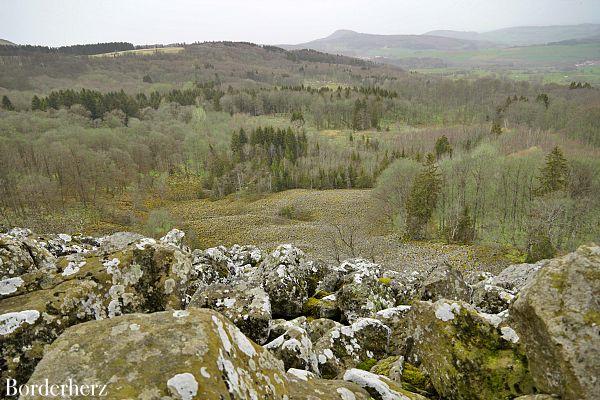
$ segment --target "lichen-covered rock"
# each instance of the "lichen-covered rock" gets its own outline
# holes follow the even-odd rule
[[[170,244],[175,246],[178,247],[182,247],[183,245],[183,238],[185,237],[185,233],[182,231],[178,229],[173,229],[168,232],[162,237],[161,236],[160,241],[166,244]]]
[[[407,317],[412,307],[408,305],[402,305],[400,306],[379,310],[374,317],[382,322],[391,329],[389,348],[389,353],[396,355],[404,354],[405,346],[406,329],[407,321]]]
[[[519,345],[519,337],[511,327],[501,323],[493,324],[485,317],[479,314],[471,305],[460,301],[440,300],[434,303],[428,302],[414,302],[407,318],[405,346],[405,359],[418,366],[425,373],[429,375],[436,390],[444,398],[495,399],[508,399],[519,395],[533,393],[533,382],[529,373],[527,359]]]
[[[346,261],[339,267],[348,271],[348,274],[343,277],[341,289],[337,293],[337,304],[341,311],[342,315],[344,321],[352,323],[357,319],[363,317],[373,317],[377,311],[395,306],[395,299],[392,291],[389,286],[389,281],[382,277],[381,266],[362,259],[356,260]]]
[[[263,262],[259,268],[259,275],[265,290],[268,294],[271,301],[273,317],[293,318],[301,315],[303,306],[309,296],[309,291],[307,281],[308,272],[305,262],[305,254],[299,249],[290,245],[279,245]]]
[[[354,383],[340,380],[331,380],[317,379],[310,372],[303,370],[296,370],[290,369],[287,374],[290,384],[290,391],[289,400],[368,400],[372,398],[366,391]]]
[[[479,310],[488,313],[495,314],[507,309],[510,305],[515,297],[512,291],[492,284],[487,280],[475,284],[473,291],[471,303]]]
[[[369,318],[362,318],[357,320],[351,326],[336,326],[329,331],[315,343],[314,347],[319,364],[321,375],[326,378],[340,377],[344,370],[356,366],[363,361],[381,359],[387,352],[390,333],[390,329],[378,320]]]
[[[383,375],[395,382],[401,384],[402,380],[402,374],[403,370],[404,360],[403,356],[391,356],[378,361],[369,371],[378,375]]]
[[[237,282],[232,286],[220,284],[215,284],[198,289],[191,299],[188,307],[210,308],[220,312],[229,319],[247,336],[259,344],[263,344],[267,342],[270,333],[271,309],[269,297],[263,289],[259,286],[252,285],[246,282]]]
[[[99,238],[98,241],[100,245],[98,251],[100,255],[108,254],[124,250],[126,248],[134,243],[144,239],[145,237],[140,234],[132,232],[118,232]]]
[[[338,322],[325,318],[319,318],[306,322],[306,328],[307,332],[311,340],[314,344],[328,332],[332,329],[337,327],[341,328],[343,325]]]
[[[239,399],[281,399],[289,394],[289,383],[280,362],[259,346],[251,342],[240,330],[219,314],[211,310],[201,309],[190,309],[183,311],[168,311],[149,314],[132,314],[116,318],[84,323],[70,328],[48,348],[30,379],[28,384],[43,384],[46,379],[55,384],[68,384],[70,379],[79,384],[105,385],[108,398],[116,399],[135,398],[214,399],[232,398]]]
[[[600,246],[581,246],[577,251],[560,258],[550,260],[522,290],[509,311],[516,329],[524,344],[530,364],[531,373],[540,391],[559,395],[564,399],[597,399],[600,392],[600,308],[598,301],[600,294]]]
[[[303,305],[302,311],[303,315],[304,315],[316,318],[325,318],[330,319],[339,320],[341,313],[337,303],[337,298],[336,294],[332,294],[319,299],[314,297],[310,297]]]
[[[549,260],[544,260],[533,264],[518,264],[509,266],[500,272],[497,276],[491,277],[488,281],[489,284],[511,290],[514,294],[518,292],[530,282],[534,279],[537,274],[546,264]]]
[[[384,272],[383,277],[389,280],[389,285],[397,304],[408,304],[419,297],[421,287],[425,277],[424,274],[414,270],[396,271],[389,270]]]
[[[308,324],[307,317],[301,316],[291,320],[277,319],[271,320],[269,342],[280,336],[284,334],[287,330],[298,327],[303,329],[307,328]]]
[[[392,381],[384,376],[375,374],[370,372],[358,369],[349,369],[344,374],[343,379],[347,381],[352,382],[363,388],[376,400],[428,400],[419,394],[411,393],[405,390],[397,383]]]
[[[0,234],[0,280],[17,277],[26,273],[41,270],[53,270],[56,259],[50,252],[36,241],[23,234],[20,230],[16,231],[12,230],[7,234]]]
[[[309,371],[318,374],[319,372],[317,358],[313,350],[313,344],[304,328],[292,326],[286,332],[265,345],[264,348],[270,350],[275,356],[283,361],[286,369],[290,368]]]
[[[234,245],[229,248],[222,246],[215,247],[202,250],[197,249],[192,252],[194,269],[197,271],[199,276],[196,283],[197,288],[216,283],[228,284],[235,280],[240,280],[244,279],[250,281],[254,274],[257,266],[263,260],[263,255],[261,251],[254,246],[246,246]]]
[[[446,299],[470,301],[470,289],[464,280],[461,273],[457,270],[445,264],[440,264],[427,274],[420,288],[420,296],[421,300],[436,301],[440,299]]]
[[[404,362],[402,366],[402,370],[400,379],[402,388],[412,393],[420,394],[426,397],[437,398],[439,397],[434,387],[428,374],[408,362]]]
[[[144,238],[121,251],[105,256],[98,256],[93,253],[85,254],[72,254],[58,259],[54,270],[34,270],[19,277],[23,282],[19,284],[16,295],[0,300],[0,363],[3,367],[1,379],[14,378],[22,383],[26,380],[36,363],[41,357],[43,346],[51,342],[70,326],[94,319],[109,318],[123,314],[137,312],[153,312],[168,309],[180,309],[186,304],[189,294],[187,290],[189,282],[195,278],[190,255],[170,245],[157,244],[154,240]]]
[[[73,254],[85,254],[99,250],[100,243],[98,239],[80,234],[73,235],[63,234],[57,234],[55,235],[36,236],[35,238],[41,246],[45,248],[53,255],[57,257]]]

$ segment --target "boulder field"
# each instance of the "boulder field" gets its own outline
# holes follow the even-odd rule
[[[123,231],[100,238],[77,235],[37,235],[26,229],[13,228],[0,236],[0,398],[19,398],[7,391],[6,380],[30,387],[49,383],[105,386],[105,399],[339,399],[414,400],[431,399],[599,399],[600,383],[600,247],[588,244],[562,257],[533,264],[512,265],[497,275],[482,273],[467,280],[461,272],[442,264],[424,272],[387,270],[384,266],[362,259],[350,259],[336,265],[308,259],[301,249],[285,243],[268,252],[253,246],[216,247],[202,250],[185,247],[183,231],[173,230],[158,240]],[[69,398],[90,398],[79,394]],[[39,397],[23,394],[24,399]]]

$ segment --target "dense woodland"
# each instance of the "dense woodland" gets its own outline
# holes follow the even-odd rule
[[[380,205],[382,219],[406,238],[443,240],[451,243],[500,242],[527,250],[531,261],[599,237],[600,205],[600,91],[588,85],[544,85],[490,78],[467,80],[438,79],[350,58],[309,51],[291,51],[240,43],[206,43],[186,46],[182,53],[96,58],[83,56],[96,48],[0,53],[0,216],[0,224],[16,225],[34,215],[57,213],[73,207],[107,210],[121,198],[167,197],[174,201],[209,196],[217,199],[234,193],[262,194],[294,188],[330,189],[373,188],[373,201]],[[126,226],[128,218],[107,212]]]

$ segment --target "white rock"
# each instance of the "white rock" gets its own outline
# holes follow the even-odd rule
[[[25,323],[32,324],[40,317],[39,311],[35,310],[23,310],[25,311],[12,312],[0,315],[0,335],[6,335],[11,333],[19,327]]]
[[[380,379],[380,376],[370,372],[353,368],[345,372],[343,378],[344,380],[355,383],[363,388],[368,388],[374,390],[378,393],[382,400],[410,400],[408,397],[391,389],[387,383]]]
[[[5,279],[0,281],[0,295],[5,295],[10,294],[15,292],[19,289],[18,288],[22,286],[24,282],[22,278],[18,277],[13,277],[15,278],[11,278]]]
[[[198,389],[198,384],[194,376],[190,373],[185,373],[181,374],[178,374],[174,376],[167,381],[167,386],[171,392],[172,395],[176,396],[177,399],[184,400],[192,400],[197,393]]]

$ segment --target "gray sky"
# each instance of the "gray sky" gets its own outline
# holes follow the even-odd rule
[[[68,44],[116,41],[128,41],[137,44],[227,40],[277,44],[303,42],[326,36],[338,29],[352,29],[360,32],[388,34],[420,34],[430,30],[443,29],[486,31],[511,26],[592,23],[600,23],[600,0],[295,0],[82,0],[0,0],[0,37],[21,44],[41,44],[55,46]]]

